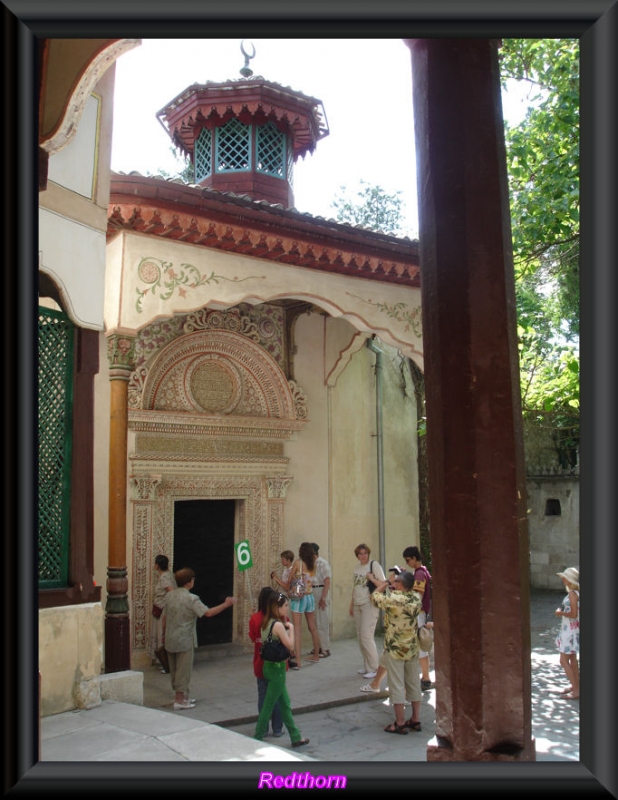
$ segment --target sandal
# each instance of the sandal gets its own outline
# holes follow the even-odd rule
[[[405,722],[405,727],[406,727],[414,731],[420,732],[422,730],[420,721],[414,721],[410,719]]]
[[[331,655],[330,650],[326,650],[322,651],[322,649],[319,654],[319,657],[322,658],[326,658],[330,656]]]
[[[292,742],[292,747],[295,748],[306,745],[310,742],[309,738],[307,738],[294,742]]]
[[[395,723],[391,723],[391,724],[384,728],[384,731],[390,733],[402,735],[407,735],[408,732],[406,728],[407,722],[400,726]]]
[[[320,660],[318,656],[317,660],[316,658],[310,658],[306,659],[306,663],[311,664],[315,664],[319,663]]]

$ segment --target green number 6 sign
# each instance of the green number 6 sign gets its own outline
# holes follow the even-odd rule
[[[239,571],[243,571],[253,566],[252,558],[248,539],[238,543],[235,548],[236,550],[236,557]]]

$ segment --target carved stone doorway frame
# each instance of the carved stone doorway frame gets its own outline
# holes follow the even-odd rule
[[[248,541],[254,566],[241,572],[236,564],[233,594],[240,599],[234,607],[233,643],[245,643],[247,621],[254,608],[261,587],[270,583],[269,573],[279,565],[279,555],[283,548],[283,521],[285,494],[292,480],[291,476],[256,474],[220,475],[196,474],[196,465],[185,464],[186,474],[138,474],[138,468],[147,464],[136,464],[131,480],[133,492],[132,505],[133,555],[132,594],[133,627],[132,648],[136,655],[147,652],[150,634],[154,557],[160,552],[171,558],[174,548],[174,503],[179,500],[195,499],[214,500],[224,499],[236,501],[234,542]]]

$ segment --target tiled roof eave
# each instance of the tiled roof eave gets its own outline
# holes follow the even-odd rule
[[[107,231],[109,239],[121,230],[132,230],[143,234],[160,237],[322,271],[416,287],[420,286],[417,242],[357,228],[250,198],[138,175],[112,175],[112,181]]]

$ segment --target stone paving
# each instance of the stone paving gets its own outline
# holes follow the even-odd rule
[[[355,671],[362,665],[356,638],[332,643],[332,657],[289,673],[287,682],[296,723],[311,743],[301,750],[291,750],[288,735],[259,743],[252,739],[257,715],[257,691],[252,669],[252,654],[232,647],[204,648],[196,653],[192,693],[198,704],[189,711],[174,711],[170,679],[153,666],[144,671],[144,707],[121,703],[105,703],[97,709],[56,715],[42,719],[42,760],[59,761],[139,761],[312,760],[335,761],[426,761],[426,745],[435,733],[435,695],[440,686],[424,693],[421,711],[422,731],[402,736],[386,734],[382,729],[394,718],[386,695],[363,695],[358,688],[367,681]],[[532,653],[532,719],[537,761],[579,761],[579,701],[565,701],[554,691],[565,684],[554,642],[557,627],[553,613],[562,597],[562,593],[534,591],[531,613]]]

